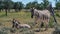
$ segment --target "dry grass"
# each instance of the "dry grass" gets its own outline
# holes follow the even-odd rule
[[[12,13],[8,13],[8,16],[5,16],[5,12],[0,12],[0,24],[3,24],[1,25],[0,26],[0,30],[2,30],[2,28],[5,29],[9,29],[7,30],[8,34],[12,34],[10,31],[12,24],[12,19],[15,18],[21,22],[22,23],[26,23],[32,26],[33,27],[34,27],[33,23],[34,25],[33,21],[34,23],[34,19],[35,18],[31,19],[31,15],[30,12],[26,12],[20,11],[22,12],[19,12],[15,13],[17,12]],[[51,28],[48,30],[44,32],[32,32],[30,33],[30,30],[34,31],[32,30],[35,28],[31,29],[27,31],[26,32],[26,33],[31,34],[33,33],[34,34],[41,34],[39,33],[43,34],[52,33],[52,31],[55,29]],[[13,34],[24,34],[25,32],[24,30],[24,32],[20,32],[21,29],[19,30],[16,29],[16,32]],[[58,17],[57,16],[57,21],[60,22],[60,18]],[[59,11],[58,14],[60,15]],[[4,28],[4,27],[5,27],[6,28]],[[28,33],[28,31],[29,31],[29,32]]]

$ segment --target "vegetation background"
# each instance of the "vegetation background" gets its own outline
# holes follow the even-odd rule
[[[26,4],[26,6],[22,2],[14,2],[12,0],[0,0],[0,34],[13,34],[11,31],[12,28],[12,20],[13,18],[16,18],[17,20],[20,21],[21,23],[25,23],[31,25],[33,27],[32,29],[26,29],[24,28],[24,29],[19,29],[18,31],[17,29],[14,30],[15,33],[14,34],[40,34],[40,33],[45,34],[48,32],[49,33],[50,32],[50,34],[51,34],[52,30],[54,30],[52,27],[53,27],[53,24],[54,24],[53,17],[51,16],[50,22],[49,24],[51,29],[52,28],[51,30],[49,30],[43,33],[43,32],[38,32],[38,33],[35,32],[33,30],[37,28],[37,26],[34,26],[34,18],[33,19],[31,18],[31,14],[29,10],[30,8],[34,7],[40,10],[45,9],[49,5],[50,2],[48,0],[42,0],[43,2],[40,3],[37,2],[37,0],[33,1],[33,2],[30,2]],[[59,25],[60,24],[59,22],[60,22],[60,0],[54,0],[56,5],[55,7],[53,7],[55,12],[55,16],[57,20]],[[23,31],[22,33],[21,31]],[[51,32],[50,31],[51,31]]]

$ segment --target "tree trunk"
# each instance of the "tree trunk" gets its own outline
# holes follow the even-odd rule
[[[18,9],[15,9],[15,12],[18,12]]]
[[[7,9],[5,9],[6,13],[6,17],[7,15]]]
[[[10,12],[10,9],[8,9],[8,12]]]

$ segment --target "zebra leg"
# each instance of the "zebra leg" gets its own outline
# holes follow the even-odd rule
[[[38,29],[34,31],[36,32],[40,32],[41,30],[41,22],[37,25],[39,25]]]
[[[12,28],[16,27],[15,26],[15,24],[13,22]]]
[[[40,22],[39,27],[39,31],[41,31],[41,28],[42,22]]]
[[[14,25],[12,25],[12,28],[14,28]]]
[[[47,23],[44,31],[48,30],[48,25]]]
[[[49,23],[49,19],[48,18],[45,22],[45,31],[48,30]]]
[[[39,23],[40,21],[39,26],[39,30],[42,31],[41,29],[43,25],[44,21],[43,23],[43,17],[42,19],[43,15],[42,17],[41,15],[40,19]]]
[[[41,22],[39,25],[39,29],[37,30],[34,31],[36,32],[40,32],[41,30]]]
[[[39,18],[35,16],[35,24],[37,24],[38,19]]]

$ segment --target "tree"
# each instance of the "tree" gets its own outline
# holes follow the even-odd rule
[[[24,7],[22,2],[15,2],[14,4],[14,8],[17,13],[19,9],[20,10]]]
[[[47,0],[42,0],[44,1],[39,4],[36,0],[35,1],[27,3],[26,6],[26,8],[31,9],[29,8],[33,7],[37,9],[42,9],[40,10],[45,9],[48,7],[49,3],[49,1]]]
[[[31,8],[32,3],[30,2],[28,3],[27,3],[25,8],[27,9]]]
[[[14,2],[10,1],[8,3],[8,10],[10,13],[10,9],[13,9],[13,6]]]
[[[21,2],[19,2],[19,8],[17,9],[22,10],[20,9],[24,8],[24,4]]]
[[[38,2],[35,0],[35,1],[27,3],[25,8],[29,9],[34,7],[37,8]]]
[[[32,2],[32,7],[33,7],[37,8],[38,2],[36,0]]]
[[[38,6],[36,7],[37,9],[41,10],[45,9],[44,8],[42,1],[41,3],[36,5]]]
[[[53,0],[56,2],[60,1],[60,0]]]
[[[7,17],[8,8],[9,10],[11,7],[11,2],[13,1],[9,0],[5,0],[3,1],[4,3],[4,7],[6,14]]]
[[[59,0],[56,4],[56,9],[58,9],[59,11],[60,7],[60,2]]]
[[[49,6],[49,1],[47,0],[43,0],[44,9],[47,8],[48,4]]]
[[[2,0],[0,0],[0,11],[4,8],[4,4]]]

